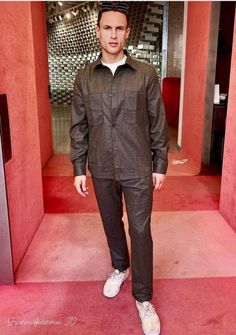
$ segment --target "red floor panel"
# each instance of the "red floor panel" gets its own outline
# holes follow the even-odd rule
[[[220,187],[220,176],[167,176],[165,183],[162,190],[154,192],[153,211],[173,211],[196,210],[213,210],[218,209],[219,205]],[[85,199],[78,195],[73,185],[73,176],[58,176],[56,177],[44,176],[43,181],[45,213],[87,213],[98,212],[98,209],[92,185],[91,177],[87,177],[87,181],[89,189],[89,194]]]
[[[0,304],[0,333],[6,335],[26,335],[30,334],[39,335],[59,335],[63,334],[80,335],[142,335],[136,309],[131,294],[131,285],[129,281],[116,298],[108,299],[102,296],[102,282],[66,282],[68,283],[20,284],[13,286],[2,286],[0,290],[0,300],[5,303]],[[154,280],[154,297],[153,302],[157,306],[162,325],[161,335],[236,335],[236,278],[206,278],[202,279]]]

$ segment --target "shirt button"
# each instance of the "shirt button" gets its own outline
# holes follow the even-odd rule
[[[112,94],[110,92],[109,97],[112,97]]]

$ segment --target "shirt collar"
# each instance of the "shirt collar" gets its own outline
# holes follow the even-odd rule
[[[132,69],[136,70],[137,69],[135,60],[132,59],[132,58],[126,50],[124,50],[124,53],[127,57],[126,62],[125,64],[129,65]],[[99,56],[97,59],[93,64],[93,67],[94,69],[98,67],[102,66],[101,58],[102,54],[101,52]]]

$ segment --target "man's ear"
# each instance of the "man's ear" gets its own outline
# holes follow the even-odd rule
[[[126,38],[127,40],[130,34],[131,28],[129,26],[126,30]]]
[[[100,38],[100,30],[99,26],[96,26],[96,37],[99,38]]]

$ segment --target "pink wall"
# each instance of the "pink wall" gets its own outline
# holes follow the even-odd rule
[[[38,115],[38,107],[42,108],[45,98],[42,98],[43,93],[36,90],[40,87],[45,92],[44,85],[47,85],[47,81],[39,86],[38,82],[40,77],[38,68],[39,64],[39,58],[35,56],[37,52],[34,48],[32,26],[31,2],[0,2],[0,12],[2,13],[0,23],[0,43],[1,47],[0,56],[0,93],[6,93],[8,98],[13,158],[6,165],[6,174],[9,204],[10,226],[12,241],[14,270],[18,266],[44,215],[42,185],[40,146]],[[38,30],[41,31],[41,27],[42,21],[38,20]],[[44,74],[41,78],[45,78]]]
[[[187,31],[186,52],[185,79],[183,110],[183,120],[182,143],[181,147],[186,154],[190,156],[195,163],[200,173],[203,134],[205,102],[206,80],[208,55],[209,35],[210,24],[211,4],[210,2],[189,2],[188,5]]]
[[[236,152],[235,148],[236,140],[236,21],[235,19],[234,27],[233,48],[232,52],[231,67],[231,71],[229,89],[229,94],[227,114],[225,139],[223,164],[222,179],[221,193],[220,202],[220,212],[225,218],[233,228],[236,231],[236,167]]]
[[[37,96],[37,101],[39,120],[40,147],[42,167],[46,164],[52,154],[52,146],[53,148],[52,139],[51,109],[48,90],[49,80],[48,62],[47,43],[46,20],[45,10],[45,6],[44,2],[31,2],[32,23],[33,31],[34,54],[35,68],[35,73]]]

